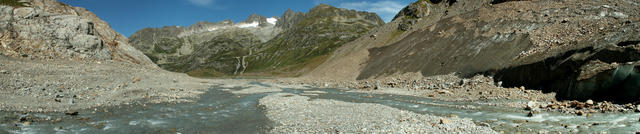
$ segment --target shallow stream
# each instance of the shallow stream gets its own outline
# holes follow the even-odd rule
[[[0,112],[0,133],[264,133],[275,125],[265,116],[263,108],[258,105],[258,99],[273,93],[262,93],[246,95],[236,95],[224,90],[240,90],[245,87],[226,89],[219,87],[213,87],[195,102],[191,103],[134,105],[93,109],[81,110],[77,116],[72,116],[61,113],[28,113]],[[595,133],[605,132],[612,133],[631,133],[640,131],[640,113],[624,114],[620,113],[610,114],[596,113],[588,117],[552,112],[544,112],[528,118],[526,110],[489,105],[513,100],[499,100],[472,102],[454,102],[440,101],[417,97],[400,95],[347,92],[336,89],[326,89],[312,88],[310,89],[283,89],[284,92],[307,96],[313,99],[330,99],[348,102],[363,103],[375,103],[423,114],[431,114],[441,116],[449,116],[453,114],[461,118],[471,118],[479,125],[489,126],[495,130],[508,133],[521,132],[527,133],[550,132]],[[19,120],[19,116],[36,118],[39,120],[28,124]],[[253,82],[251,86],[271,86]]]

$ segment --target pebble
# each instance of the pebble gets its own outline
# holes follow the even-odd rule
[[[451,122],[450,120],[442,118],[441,120],[440,118],[440,124],[447,124]]]
[[[0,74],[8,74],[8,71],[6,70],[0,70]]]
[[[594,105],[594,104],[593,100],[590,99],[586,101],[585,104],[589,106]]]

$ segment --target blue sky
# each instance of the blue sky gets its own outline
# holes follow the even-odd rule
[[[275,16],[280,16],[288,9],[305,12],[317,5],[321,3],[327,4],[338,7],[375,12],[386,21],[390,21],[399,10],[415,0],[60,0],[60,1],[71,5],[85,8],[93,12],[99,17],[107,22],[117,31],[128,37],[136,31],[143,28],[150,27],[158,27],[174,25],[179,26],[188,26],[199,21],[206,21],[217,22],[223,20],[230,19],[236,22],[243,21],[251,14],[260,14],[268,17]]]

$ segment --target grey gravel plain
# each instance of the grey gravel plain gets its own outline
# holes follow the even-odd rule
[[[498,133],[487,127],[476,125],[469,119],[442,117],[431,115],[423,115],[397,109],[379,104],[359,103],[353,103],[340,101],[321,99],[310,100],[309,97],[286,93],[277,93],[260,99],[259,104],[265,107],[267,117],[277,123],[271,133]]]

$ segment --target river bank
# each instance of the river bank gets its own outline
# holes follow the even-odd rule
[[[184,74],[169,72],[156,67],[148,66],[141,66],[136,64],[113,61],[93,61],[53,60],[36,60],[25,58],[16,58],[0,56],[0,111],[48,112],[64,112],[103,106],[110,106],[137,103],[186,102],[196,98],[212,85],[221,82],[220,80],[202,79],[190,77]]]

